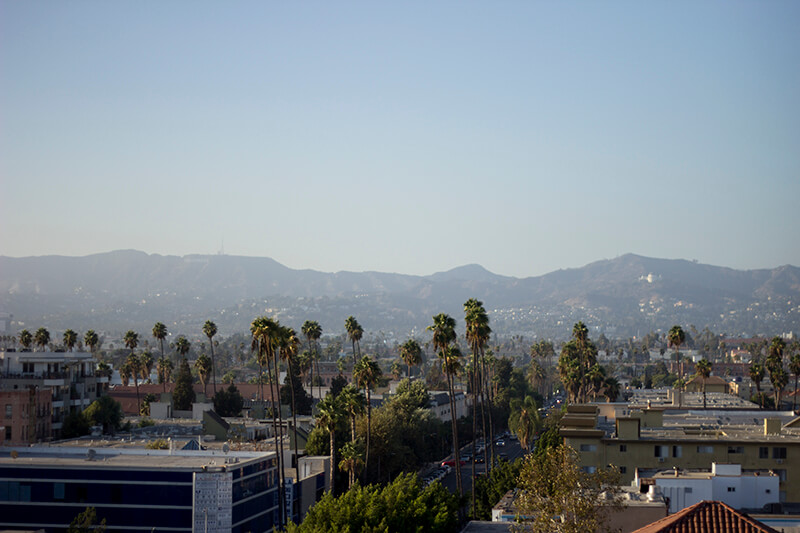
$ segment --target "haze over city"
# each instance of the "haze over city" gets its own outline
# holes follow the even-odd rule
[[[0,256],[83,255],[127,248],[174,255],[224,253],[273,258],[292,268],[396,272],[422,275],[476,262],[497,274],[526,277],[631,253],[747,269],[800,263],[800,179],[800,35],[796,30],[800,9],[796,2],[668,3],[401,3],[193,3],[1,2],[0,7]]]

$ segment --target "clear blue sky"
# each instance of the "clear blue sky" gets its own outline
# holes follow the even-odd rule
[[[474,262],[502,275],[531,276],[632,252],[655,257],[692,259],[737,268],[770,268],[800,260],[800,2],[154,2],[22,2],[0,0],[0,256],[79,255],[130,248],[161,254],[217,253],[270,257],[293,268],[427,274]]]

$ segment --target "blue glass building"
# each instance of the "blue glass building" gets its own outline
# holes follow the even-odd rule
[[[98,519],[105,518],[108,532],[123,531],[210,531],[256,532],[271,531],[278,520],[278,477],[275,453],[260,452],[228,452],[205,450],[148,450],[141,448],[98,448],[35,447],[0,449],[0,529],[44,529],[49,532],[64,531],[75,517],[89,507],[96,508]]]

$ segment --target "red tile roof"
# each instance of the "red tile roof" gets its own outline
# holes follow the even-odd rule
[[[632,533],[699,533],[704,532],[727,533],[778,533],[776,530],[742,513],[719,501],[703,501],[639,529]]]

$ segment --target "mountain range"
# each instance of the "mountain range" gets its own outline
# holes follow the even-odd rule
[[[737,270],[689,261],[650,258],[629,254],[535,277],[519,278],[496,275],[475,264],[425,276],[372,272],[325,272],[291,269],[269,258],[216,255],[165,256],[128,250],[79,257],[49,256],[15,258],[0,256],[0,310],[14,314],[14,321],[27,327],[93,329],[114,332],[137,328],[148,332],[155,321],[193,331],[208,318],[214,320],[222,331],[246,332],[253,318],[267,313],[297,328],[307,319],[318,320],[326,331],[339,333],[347,316],[356,315],[366,332],[389,332],[404,336],[421,332],[435,313],[446,312],[460,319],[464,302],[472,296],[485,302],[494,330],[503,334],[559,338],[568,336],[573,322],[579,320],[609,336],[631,336],[682,324],[733,335],[774,334],[798,329],[800,322],[800,268],[788,265],[772,269]]]

